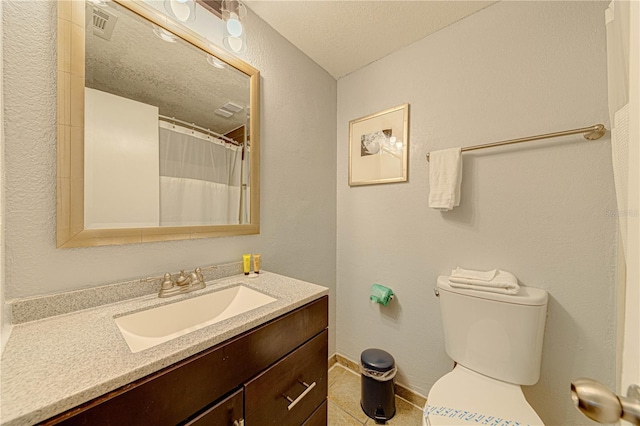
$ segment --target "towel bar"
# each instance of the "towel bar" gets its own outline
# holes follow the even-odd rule
[[[588,140],[596,140],[600,138],[605,134],[606,130],[605,126],[602,124],[597,124],[592,126],[576,129],[557,132],[521,138],[490,143],[460,148],[462,152],[475,150],[493,147],[513,144],[552,138],[576,134],[582,133],[584,138]],[[430,159],[430,153],[426,153],[426,158],[428,162]]]

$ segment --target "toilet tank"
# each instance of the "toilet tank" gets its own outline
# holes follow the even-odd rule
[[[440,276],[437,281],[443,326],[446,353],[456,362],[472,370],[487,376],[511,383],[522,385],[533,385],[539,380],[548,295],[545,290],[528,287],[521,287],[517,295],[510,295],[481,291],[454,288],[449,285],[447,276]]]

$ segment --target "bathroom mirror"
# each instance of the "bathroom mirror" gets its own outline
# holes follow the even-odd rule
[[[60,1],[58,5],[58,55],[57,246],[64,248],[252,234],[259,234],[259,71],[176,23],[149,5],[136,1]]]

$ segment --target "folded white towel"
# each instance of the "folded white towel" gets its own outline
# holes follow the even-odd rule
[[[468,270],[463,268],[458,267],[451,271],[451,277],[473,279],[483,281],[491,281],[496,276],[497,270],[495,269],[487,271]]]
[[[430,153],[430,165],[429,178],[430,190],[428,202],[430,207],[447,211],[459,205],[460,201],[460,190],[462,174],[462,170],[461,147],[435,151]]]
[[[520,288],[518,284],[517,279],[514,275],[506,271],[498,270],[494,278],[488,281],[480,279],[459,277],[453,275],[449,277],[449,284],[453,287],[500,293],[507,294],[517,294]]]

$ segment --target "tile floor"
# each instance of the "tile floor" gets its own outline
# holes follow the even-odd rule
[[[328,378],[328,426],[348,426],[375,425],[375,421],[366,416],[360,406],[360,376],[336,363],[329,371]],[[387,424],[393,426],[420,426],[422,419],[422,409],[396,396],[396,414]]]

